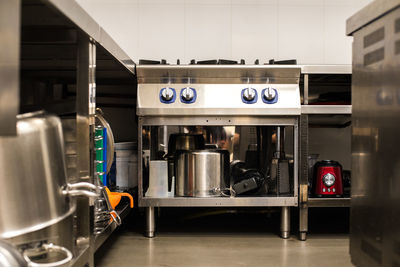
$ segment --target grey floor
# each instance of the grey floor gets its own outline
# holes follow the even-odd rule
[[[263,214],[254,215],[250,214],[232,215],[213,215],[204,217],[191,215],[177,220],[175,215],[165,218],[159,222],[159,232],[156,238],[150,239],[143,237],[136,223],[135,227],[126,226],[116,232],[96,254],[96,266],[100,267],[131,266],[158,266],[162,267],[183,266],[272,266],[281,267],[285,266],[308,267],[327,267],[331,266],[342,267],[352,266],[348,251],[349,241],[348,234],[342,231],[343,226],[332,223],[337,227],[328,232],[318,220],[324,223],[324,219],[317,219],[318,226],[322,226],[323,230],[310,234],[306,242],[298,241],[295,235],[287,240],[280,239],[277,232],[269,229],[279,228],[279,221],[276,215],[265,219]],[[266,230],[261,226],[266,225]],[[250,223],[254,220],[258,223]],[[242,228],[247,228],[244,232]]]

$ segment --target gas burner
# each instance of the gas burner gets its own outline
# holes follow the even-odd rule
[[[243,59],[240,60],[240,62],[233,60],[221,59],[207,60],[197,61],[196,63],[196,60],[192,59],[190,62],[191,65],[197,64],[202,65],[236,65],[238,64],[245,65],[245,60]]]
[[[192,65],[245,65],[246,63],[244,59],[242,59],[239,61],[233,60],[221,59],[201,60],[197,61],[194,59],[192,59],[189,64]],[[296,59],[282,60],[277,61],[273,59],[271,59],[268,63],[264,63],[264,65],[294,65],[298,64]],[[139,59],[139,65],[171,65],[164,59],[159,60],[161,61],[154,60]],[[260,65],[260,60],[256,59],[254,63],[256,65]],[[181,60],[177,59],[176,65],[180,65],[180,61]]]
[[[265,63],[265,65],[274,65],[272,64],[279,65],[297,65],[297,61],[296,59],[282,60],[276,61],[273,59],[269,60],[269,63]]]
[[[139,61],[139,65],[169,65],[165,59],[161,59],[161,61],[152,60],[140,59]]]

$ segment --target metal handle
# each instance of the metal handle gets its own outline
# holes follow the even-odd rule
[[[65,190],[64,193],[70,196],[85,196],[89,198],[95,198],[99,197],[99,194],[97,193],[85,190]]]
[[[94,184],[86,182],[79,182],[77,183],[71,184],[67,184],[68,189],[72,190],[82,188],[90,190],[99,191],[103,188],[102,187],[94,185]]]
[[[44,244],[40,247],[42,248],[47,252],[51,252],[51,251],[65,254],[65,258],[61,260],[56,262],[46,263],[41,263],[33,262],[29,256],[28,253],[29,250],[25,250],[23,253],[23,257],[30,267],[53,267],[68,266],[73,257],[73,254],[67,249],[63,247],[55,245],[51,243],[49,244]]]
[[[100,191],[101,193],[102,188],[101,186],[97,186],[93,184],[86,182],[80,182],[72,184],[67,184],[65,189],[63,190],[63,194],[70,196],[85,196],[91,198],[96,198],[100,196]]]
[[[115,210],[111,210],[109,214],[110,214],[114,222],[119,226],[122,224],[122,221],[120,217]]]

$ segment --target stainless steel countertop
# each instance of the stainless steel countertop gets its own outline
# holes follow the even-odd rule
[[[112,38],[75,0],[41,0],[41,2],[54,8],[63,15],[75,25],[96,41],[100,45],[105,49],[123,65],[127,70],[133,74],[135,74],[135,64],[131,58],[120,47]]]

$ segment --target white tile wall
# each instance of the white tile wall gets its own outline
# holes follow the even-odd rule
[[[232,53],[231,42],[231,6],[223,1],[217,1],[219,2],[223,2],[223,4],[203,4],[191,3],[194,2],[203,2],[191,0],[186,2],[184,15],[185,19],[185,46],[184,53],[180,54],[180,58],[184,58],[186,62],[191,59],[196,59],[200,60],[218,58],[231,58]]]
[[[110,34],[135,61],[140,58],[153,59],[166,59],[171,62],[175,62],[179,58],[184,63],[192,59],[210,59],[214,58],[239,59],[244,58],[248,63],[252,62],[257,58],[264,62],[271,58],[278,59],[297,58],[300,64],[351,64],[351,38],[345,36],[345,20],[372,0],[77,0]]]
[[[176,56],[180,54],[185,48],[184,38],[185,34],[184,29],[185,20],[183,15],[184,13],[184,7],[182,4],[170,3],[161,3],[157,4],[153,3],[146,3],[142,4],[139,4],[139,35],[137,36],[138,40],[138,54],[141,58],[152,59],[154,58],[159,59],[163,58],[171,62],[176,60]]]
[[[232,37],[231,41],[232,51],[232,58],[239,59],[243,58],[248,62],[254,62],[256,58],[264,62],[269,59],[278,57],[278,43],[276,42],[278,35],[278,24],[277,1],[268,1],[268,4],[256,4],[252,5],[244,4],[232,4]]]

